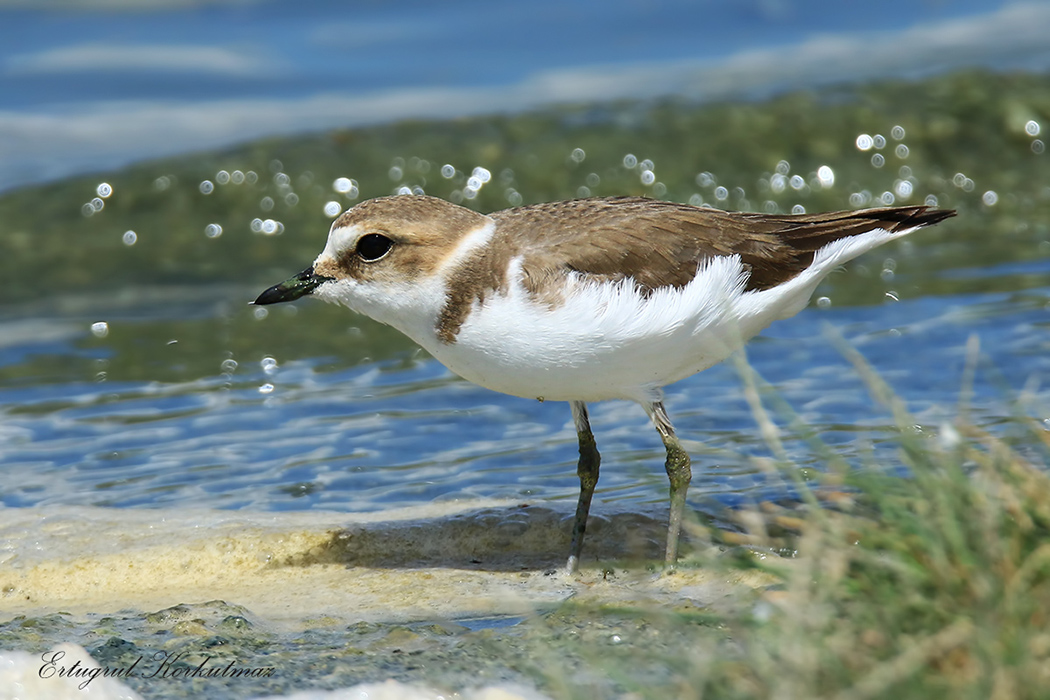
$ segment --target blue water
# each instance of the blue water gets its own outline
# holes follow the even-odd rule
[[[332,0],[290,3],[283,0],[123,3],[87,0],[74,4],[44,0],[0,6],[0,188],[117,166],[139,159],[217,147],[258,137],[416,117],[445,117],[531,108],[552,103],[666,95],[706,99],[767,94],[777,90],[881,77],[912,76],[968,66],[1042,68],[1050,65],[1050,47],[1042,30],[1050,21],[1050,7],[1043,3],[966,0],[914,2],[898,0],[870,5],[802,0],[757,0],[745,2],[631,1],[559,3],[410,2],[349,4]]]
[[[369,511],[445,499],[495,497],[572,502],[577,492],[575,435],[566,403],[528,401],[496,394],[459,380],[418,350],[407,350],[390,360],[345,366],[324,357],[269,365],[245,362],[228,371],[181,382],[100,381],[93,371],[104,354],[87,342],[90,323],[61,334],[69,319],[40,321],[57,329],[49,342],[30,337],[4,346],[0,361],[5,368],[44,353],[76,367],[65,380],[9,382],[0,389],[0,458],[6,477],[0,500],[6,506],[69,504],[127,507],[191,505],[233,509]],[[1047,421],[1045,379],[1050,373],[1048,288],[1033,292],[927,297],[864,307],[807,309],[794,319],[776,324],[748,347],[747,358],[758,373],[844,460],[858,466],[897,461],[894,421],[889,410],[873,401],[861,378],[841,353],[837,336],[861,352],[905,402],[932,439],[957,416],[970,335],[981,337],[981,353],[970,418],[980,425],[993,425],[1013,413],[1022,388],[1032,388],[1031,417]],[[752,460],[774,454],[759,435],[735,368],[726,363],[667,388],[667,409],[695,458],[692,503],[702,509],[783,496],[783,481],[765,476]],[[661,507],[666,490],[661,443],[640,408],[627,401],[592,405],[592,421],[604,460],[598,500],[646,510]],[[821,456],[788,428],[792,416],[774,411],[789,457],[801,467],[825,468]],[[275,333],[310,320],[301,316],[274,325]],[[1025,268],[1048,276],[1050,260]],[[216,357],[224,346],[213,340]]]

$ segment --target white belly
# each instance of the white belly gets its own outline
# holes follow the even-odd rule
[[[563,303],[553,309],[531,298],[520,287],[506,295],[490,296],[485,305],[472,311],[453,344],[429,343],[427,349],[454,372],[477,384],[503,393],[530,398],[593,401],[618,398],[646,401],[658,398],[659,388],[719,363],[781,314],[783,294],[742,291],[744,276],[738,258],[719,258],[699,274],[695,280],[683,289],[662,289],[644,298],[629,284],[594,284],[571,280]]]

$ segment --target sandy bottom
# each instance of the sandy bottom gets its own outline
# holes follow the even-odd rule
[[[644,565],[632,575],[608,576],[613,561],[641,557],[657,559],[664,524],[650,517],[626,513],[595,519],[589,531],[583,571],[574,577],[561,572],[571,514],[506,502],[473,502],[355,515],[328,513],[249,513],[225,511],[139,510],[69,507],[0,510],[0,613],[30,615],[59,611],[79,613],[129,609],[156,610],[186,601],[233,600],[266,620],[296,624],[304,617],[329,616],[359,620],[405,621],[523,613],[577,595],[597,595],[610,600],[698,598],[709,604],[749,581],[711,580],[703,570],[682,570],[671,576],[656,575]]]
[[[582,572],[570,576],[563,570],[572,513],[513,502],[473,502],[358,515],[339,513],[255,513],[203,510],[139,510],[67,507],[0,510],[0,650],[0,666],[36,685],[40,655],[65,643],[71,660],[86,649],[97,662],[116,670],[140,660],[139,673],[158,655],[186,655],[183,664],[254,664],[274,669],[275,677],[259,679],[197,678],[191,683],[160,682],[142,677],[129,679],[130,688],[149,698],[209,695],[236,698],[291,693],[310,688],[355,688],[386,683],[393,697],[411,697],[399,683],[430,685],[460,691],[504,693],[503,682],[525,687],[496,697],[541,697],[534,685],[545,681],[519,662],[545,655],[555,666],[572,653],[585,663],[603,664],[601,645],[616,644],[616,653],[653,652],[648,676],[663,678],[662,655],[679,653],[696,639],[698,618],[749,601],[768,581],[756,573],[719,574],[684,565],[669,575],[658,567],[665,526],[662,519],[633,513],[606,514],[591,521]],[[55,697],[59,686],[45,684],[40,694],[23,693],[22,697]],[[654,618],[619,611],[654,610]]]

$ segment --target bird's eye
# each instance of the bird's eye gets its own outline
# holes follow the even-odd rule
[[[393,241],[385,236],[373,233],[361,237],[358,242],[356,248],[356,252],[363,261],[368,262],[374,262],[384,257],[391,249],[393,245]]]

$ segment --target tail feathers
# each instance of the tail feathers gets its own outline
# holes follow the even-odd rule
[[[840,212],[842,219],[847,221],[854,220],[860,223],[874,224],[871,228],[882,228],[890,232],[894,232],[921,227],[933,225],[956,215],[956,210],[933,209],[927,206],[917,206],[876,208],[846,212]]]
[[[783,241],[800,252],[814,251],[836,240],[862,234],[879,228],[892,233],[932,225],[956,215],[955,210],[940,210],[920,205],[918,206],[876,208],[863,210],[835,212],[807,215],[764,217],[763,222]]]
[[[818,251],[837,241],[877,231],[901,234],[942,221],[955,215],[955,210],[941,210],[919,205],[823,213],[810,215],[774,216],[755,214],[745,215],[752,225],[778,242],[779,250],[775,249],[775,255],[770,255],[764,250],[752,250],[742,247],[742,259],[752,270],[746,287],[752,290],[769,288],[785,282],[809,267]]]

